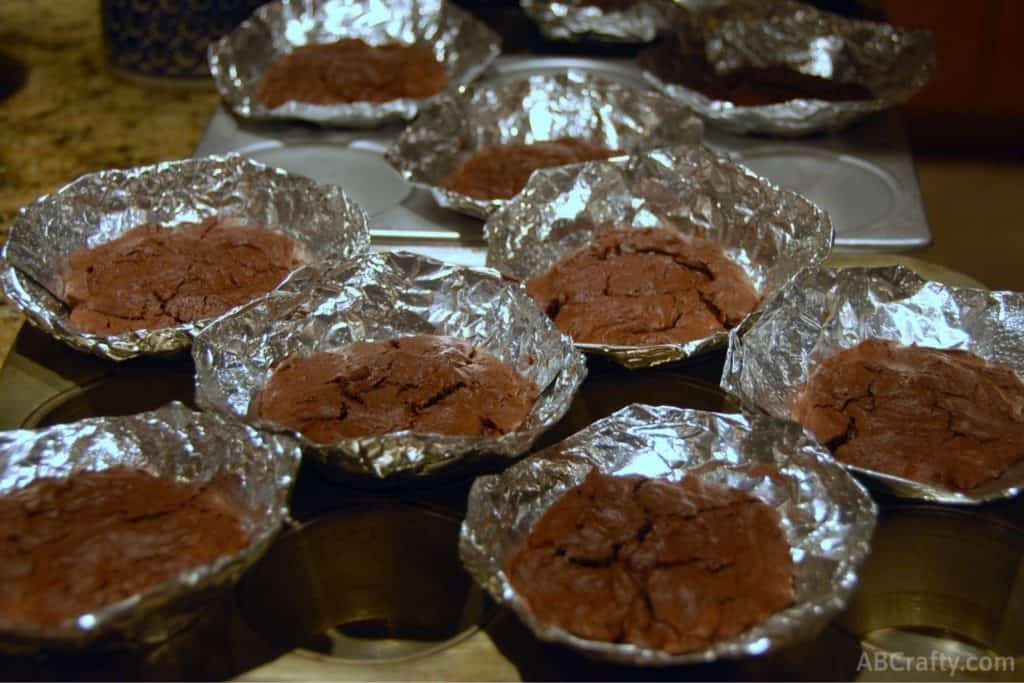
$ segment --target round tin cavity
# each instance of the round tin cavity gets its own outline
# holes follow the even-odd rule
[[[838,618],[836,625],[862,641],[864,653],[873,659],[878,652],[893,659],[889,671],[918,670],[897,667],[929,661],[929,678],[978,675],[1016,681],[1024,665],[1024,530],[986,513],[919,505],[899,505],[883,509],[873,541],[872,551],[863,566],[859,585],[846,612]]]
[[[425,655],[447,648],[475,632],[489,617],[491,609],[482,592],[462,569],[457,550],[460,524],[459,519],[415,505],[366,502],[311,521],[283,536],[243,580],[238,589],[241,613],[254,630],[275,645],[301,648],[305,656],[361,661],[390,661]]]

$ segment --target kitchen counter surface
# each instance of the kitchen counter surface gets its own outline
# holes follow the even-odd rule
[[[83,174],[106,168],[128,167],[190,156],[219,99],[213,89],[186,89],[129,82],[114,76],[104,66],[97,0],[3,0],[0,9],[0,78],[11,80],[23,64],[27,76],[21,89],[0,103],[0,242],[4,239],[18,208]],[[1024,236],[1019,189],[1024,185],[1024,164],[918,159],[917,166],[936,245],[923,257],[948,268],[959,270],[995,288],[1024,289],[1024,271],[1018,267]],[[5,356],[21,323],[21,316],[0,302],[0,361]]]

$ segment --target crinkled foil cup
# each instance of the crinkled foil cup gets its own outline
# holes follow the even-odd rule
[[[471,575],[500,602],[512,608],[537,637],[581,650],[589,655],[625,663],[652,666],[676,665],[763,654],[814,635],[831,617],[843,609],[857,582],[857,569],[868,553],[877,515],[875,505],[863,487],[837,465],[824,448],[793,423],[768,418],[715,413],[670,407],[632,404],[564,440],[521,461],[500,475],[479,477],[472,486],[460,541],[460,557]],[[547,509],[594,468],[607,475],[637,475],[674,481],[693,474],[708,482],[742,489],[776,509],[793,558],[795,603],[741,634],[702,650],[676,655],[633,645],[584,639],[536,618],[525,600],[511,587],[503,563]],[[770,468],[778,474],[766,475],[765,468]]]
[[[638,0],[630,6],[615,10],[608,10],[581,2],[550,0],[521,0],[520,5],[524,11],[538,26],[543,36],[548,39],[576,41],[586,39],[594,39],[607,42],[630,43],[648,43],[655,39],[659,31],[666,26],[666,17],[661,5],[655,0]]]
[[[497,437],[474,437],[406,432],[346,439],[325,447],[296,434],[325,467],[378,479],[396,476],[424,477],[452,464],[479,456],[518,456],[526,452],[537,437],[563,417],[586,374],[585,359],[536,306],[521,287],[507,281],[491,269],[454,266],[414,254],[385,252],[366,255],[353,261],[298,269],[279,289],[218,320],[197,337],[193,350],[197,374],[197,404],[266,429],[284,430],[288,428],[248,416],[251,401],[266,384],[276,363],[287,355],[304,355],[337,349],[352,342],[428,334],[445,335],[467,340],[498,358],[542,389],[530,415],[519,430]]]
[[[131,646],[161,642],[188,626],[202,610],[205,598],[213,591],[236,580],[263,552],[288,518],[288,496],[302,456],[297,442],[285,436],[262,433],[211,414],[197,413],[176,402],[156,410],[131,416],[94,418],[35,430],[17,430],[0,433],[0,494],[23,488],[39,477],[66,478],[82,471],[101,470],[120,465],[139,468],[157,476],[201,485],[215,479],[225,482],[225,492],[250,515],[246,522],[251,539],[248,547],[239,552],[190,569],[156,587],[53,627],[36,626],[0,619],[0,652],[15,653]]]
[[[713,12],[681,15],[683,27],[664,42],[652,47],[640,58],[647,79],[660,90],[693,108],[699,115],[717,127],[740,134],[755,133],[796,136],[841,129],[856,120],[903,103],[928,82],[934,60],[934,40],[928,31],[900,31],[887,24],[843,18],[791,0],[749,0],[728,3]],[[703,43],[706,59],[719,75],[741,68],[783,66],[804,74],[865,86],[876,95],[871,100],[841,101],[801,98],[770,105],[744,106],[713,99],[696,90],[665,80],[648,68],[648,60],[664,64],[666,54],[679,49],[679,42],[688,43],[694,38]]]
[[[111,335],[94,335],[79,330],[70,323],[70,310],[62,299],[64,289],[61,269],[73,251],[81,247],[94,247],[113,240],[138,225],[151,221],[170,226],[184,222],[198,222],[211,216],[232,216],[282,232],[299,242],[309,260],[349,258],[368,250],[370,241],[366,213],[338,187],[318,184],[310,179],[265,166],[238,156],[228,156],[167,162],[125,170],[110,170],[84,175],[50,195],[43,196],[19,212],[2,253],[5,263],[0,278],[3,294],[24,312],[32,324],[76,349],[117,361],[152,354],[172,354],[188,348],[195,333],[209,321],[197,321],[172,327],[140,330]]]
[[[379,103],[367,102],[323,104],[293,101],[269,109],[255,98],[255,90],[264,73],[275,60],[301,45],[332,42],[345,38],[359,38],[370,44],[426,42],[431,45],[437,58],[444,61],[450,88],[468,83],[481,74],[500,53],[501,41],[497,34],[470,14],[443,0],[400,0],[383,3],[372,0],[281,0],[263,6],[231,33],[209,45],[208,54],[210,71],[223,98],[237,115],[254,119],[299,119],[326,125],[373,127],[396,121],[413,119],[423,105],[437,97],[421,99],[403,98]]]
[[[563,257],[590,242],[598,232],[594,226],[642,228],[660,227],[713,240],[743,269],[762,296],[766,296],[788,282],[801,269],[824,261],[832,250],[833,230],[829,215],[801,196],[781,189],[750,171],[699,144],[647,152],[613,161],[591,162],[535,172],[525,189],[488,220],[484,227],[488,245],[487,265],[524,281],[545,271]],[[635,346],[580,343],[576,346],[588,353],[605,356],[631,369],[689,358],[726,345],[729,334],[723,332],[682,344]]]
[[[440,206],[485,219],[509,200],[501,199],[479,199],[442,187],[443,178],[483,147],[511,143],[528,143],[572,137],[626,151],[637,151],[697,142],[702,139],[703,126],[687,107],[657,93],[641,91],[599,78],[581,70],[571,69],[564,74],[538,75],[491,85],[482,85],[443,97],[423,110],[419,117],[401,133],[388,152],[388,159],[407,179],[429,191]]]
[[[830,355],[870,339],[890,340],[900,344],[970,351],[990,362],[1007,366],[1024,378],[1024,294],[955,287],[925,280],[904,266],[878,268],[808,269],[764,304],[760,313],[744,330],[738,328],[732,333],[721,384],[748,409],[791,420],[791,406],[816,365]],[[898,496],[949,504],[977,504],[1014,496],[1024,487],[1024,461],[1010,468],[1003,476],[962,493],[843,463],[849,470],[868,476],[881,487]]]

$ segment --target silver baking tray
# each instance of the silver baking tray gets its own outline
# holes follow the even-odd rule
[[[795,140],[738,136],[706,128],[706,143],[782,186],[802,194],[829,212],[836,230],[836,249],[885,252],[909,251],[928,247],[932,240],[900,112],[892,111],[870,118],[839,133]],[[428,192],[409,185],[382,157],[401,128],[393,126],[372,131],[328,128],[297,122],[257,122],[235,118],[221,107],[213,116],[193,156],[236,153],[326,182],[340,185],[369,213],[375,249],[403,248],[464,265],[483,265],[484,247],[480,221],[436,206]],[[581,69],[637,88],[650,89],[640,70],[631,60],[576,57],[501,56],[479,80],[493,82],[540,73],[562,73],[569,68]]]

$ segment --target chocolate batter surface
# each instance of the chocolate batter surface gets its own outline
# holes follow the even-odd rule
[[[1010,368],[991,364],[970,352],[901,346],[891,341],[869,340],[828,357],[815,368],[793,407],[793,417],[803,424],[843,462],[945,488],[967,490],[996,477],[1024,457],[1024,384]]]
[[[702,50],[682,50],[676,38],[670,38],[664,44],[651,48],[640,55],[640,64],[666,82],[680,84],[702,93],[713,100],[726,101],[741,106],[757,106],[775,104],[797,99],[814,99],[831,101],[873,100],[874,94],[867,88],[857,83],[845,83],[802,73],[783,66],[759,68],[749,67],[741,68],[726,74],[718,74],[706,60]]]
[[[794,602],[792,559],[775,510],[742,491],[705,483],[695,476],[686,477],[678,484],[655,479],[602,475],[594,469],[580,485],[568,491],[550,507],[507,561],[505,569],[512,584],[539,618],[584,638],[634,644],[675,654],[701,649],[745,631]]]
[[[300,46],[275,61],[266,72],[255,90],[255,98],[271,109],[289,101],[325,104],[356,102],[384,102],[402,98],[427,98],[440,92],[447,86],[445,64],[437,60],[431,47],[424,44],[389,44],[370,46],[360,39],[342,39],[332,43]]]
[[[528,416],[539,393],[537,387],[501,361],[466,342],[448,337],[419,336],[372,342],[355,342],[335,353],[319,353],[305,357],[287,357],[276,366],[265,388],[254,400],[250,413],[301,432],[313,441],[326,444],[353,437],[391,433],[404,430],[455,435],[496,436],[517,430]]]
[[[233,506],[212,487],[201,487],[154,476],[134,468],[119,466],[98,472],[80,472],[66,479],[42,478],[0,499],[0,618],[21,623],[52,626],[158,586],[183,571],[223,556],[234,554],[248,545],[249,538],[242,521],[247,513]]]
[[[635,345],[684,342],[700,339],[735,326],[758,305],[760,298],[744,272],[712,242],[662,229],[611,229],[600,234],[589,245],[564,257],[548,270],[530,279],[526,284],[527,292],[547,312],[559,328],[578,342]]]
[[[289,236],[261,227],[246,226],[229,219],[209,218],[199,224],[183,224],[170,230],[155,224],[144,224],[129,231],[113,241],[91,248],[80,248],[71,254],[65,276],[64,300],[72,308],[70,322],[84,332],[107,335],[142,329],[163,328],[216,316],[274,288],[294,268],[301,264],[296,243]]]
[[[624,153],[599,145],[572,138],[561,138],[553,141],[545,141],[528,144],[515,143],[482,148],[445,177],[441,184],[447,189],[480,199],[504,199],[511,198],[524,188],[533,171],[543,168],[555,167],[594,160],[601,160]]]

